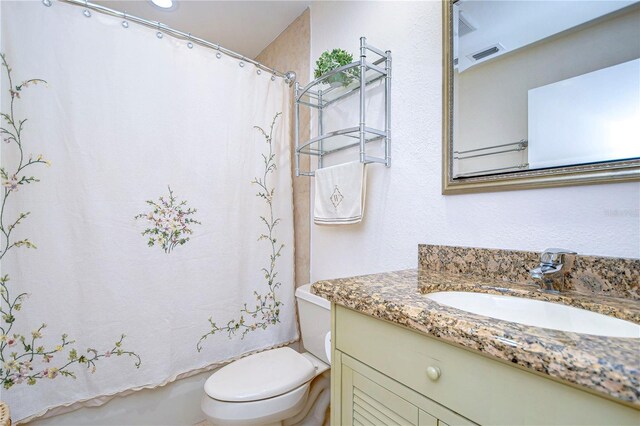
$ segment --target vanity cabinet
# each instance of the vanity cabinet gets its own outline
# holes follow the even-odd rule
[[[529,425],[557,424],[640,425],[640,411],[630,406],[551,379],[535,373],[439,340],[398,325],[332,304],[332,393],[331,418],[333,426],[352,425],[433,425],[488,424]]]

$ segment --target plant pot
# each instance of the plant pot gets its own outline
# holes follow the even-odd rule
[[[340,72],[328,78],[327,81],[332,88],[336,88],[342,86],[347,86],[350,82],[351,78],[343,72]]]

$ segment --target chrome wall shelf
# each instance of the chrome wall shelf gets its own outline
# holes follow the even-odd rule
[[[360,59],[324,74],[304,87],[300,87],[299,83],[295,82],[295,166],[296,176],[314,176],[313,171],[300,171],[300,155],[310,155],[318,157],[318,168],[323,168],[323,156],[349,148],[359,146],[359,161],[363,163],[381,163],[389,167],[391,163],[390,153],[391,133],[390,128],[391,74],[391,52],[378,49],[368,44],[365,37],[360,37]],[[324,134],[323,112],[331,105],[356,93],[359,93],[359,122],[357,126],[342,129]],[[384,129],[377,129],[366,126],[366,86],[384,80],[384,100],[385,104]],[[310,107],[317,111],[317,136],[307,141],[300,142],[300,106]],[[369,156],[365,150],[368,142],[384,140],[384,158]],[[355,77],[347,86],[329,84],[333,77],[341,73],[350,72]],[[355,74],[352,70],[359,70]]]

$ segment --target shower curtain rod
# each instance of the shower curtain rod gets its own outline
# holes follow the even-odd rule
[[[149,20],[132,15],[126,13],[84,0],[59,0],[59,1],[97,11],[101,13],[122,18],[148,27],[153,28],[181,39],[185,40],[216,50],[229,56],[254,65],[260,69],[282,78],[290,85],[295,81],[296,76],[294,72],[290,71],[283,73],[233,51],[225,48],[219,45],[191,35],[193,34],[177,30],[159,22]],[[52,6],[52,0],[41,0],[45,6]]]

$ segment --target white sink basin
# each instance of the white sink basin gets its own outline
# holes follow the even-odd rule
[[[536,327],[601,336],[631,338],[640,338],[640,325],[619,319],[582,309],[554,303],[517,297],[479,293],[465,292],[439,292],[429,294],[425,296],[441,304],[476,314],[498,319]]]

